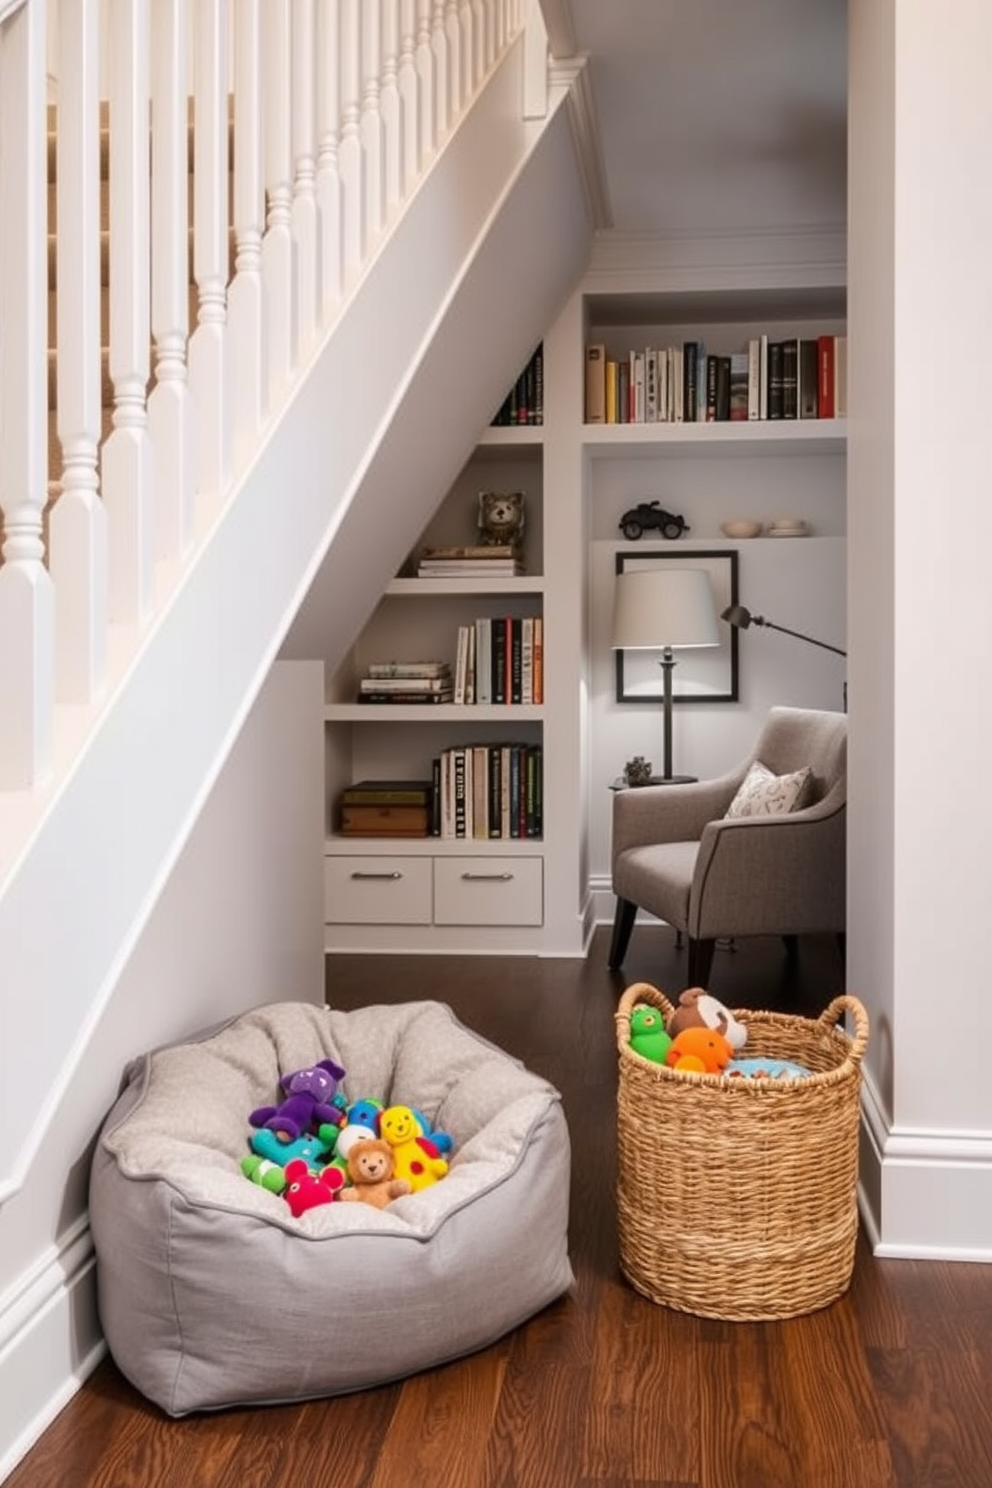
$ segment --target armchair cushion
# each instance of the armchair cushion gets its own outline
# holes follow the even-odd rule
[[[813,784],[813,772],[811,765],[782,775],[777,775],[757,759],[752,764],[726,812],[726,817],[732,819],[761,815],[784,814],[801,808],[808,803]]]

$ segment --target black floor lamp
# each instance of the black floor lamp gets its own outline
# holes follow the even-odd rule
[[[848,653],[843,649],[787,627],[775,623],[759,615],[753,615],[746,607],[739,605],[731,605],[722,611],[721,619],[740,629],[746,629],[753,625],[778,631],[845,658]],[[847,710],[847,685],[845,680],[843,691],[844,712]]]

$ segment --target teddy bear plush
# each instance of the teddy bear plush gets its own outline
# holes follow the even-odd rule
[[[249,1123],[256,1128],[266,1128],[275,1132],[281,1142],[289,1144],[307,1133],[316,1133],[321,1124],[338,1127],[344,1123],[344,1113],[334,1101],[339,1082],[344,1078],[345,1070],[328,1057],[309,1067],[283,1075],[279,1081],[285,1097],[279,1104],[259,1107],[249,1114]]]
[[[478,528],[480,544],[484,546],[521,545],[525,524],[525,500],[523,492],[511,492],[507,493],[484,491],[479,493]]]
[[[361,1202],[383,1209],[393,1200],[411,1192],[411,1184],[405,1179],[395,1177],[393,1150],[387,1142],[378,1137],[358,1141],[348,1153],[347,1170],[353,1186],[344,1188],[339,1196],[342,1201]]]
[[[727,1007],[702,988],[695,987],[687,989],[681,993],[678,1004],[668,1019],[666,1027],[670,1037],[674,1039],[687,1028],[698,1027],[714,1030],[723,1034],[735,1053],[744,1046],[747,1036],[746,1026],[736,1019]]]

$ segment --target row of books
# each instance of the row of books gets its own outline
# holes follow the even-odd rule
[[[543,616],[480,617],[458,627],[454,676],[454,702],[468,705],[543,704],[544,693]]]
[[[432,834],[442,838],[493,839],[541,838],[543,826],[543,751],[541,745],[520,743],[451,746],[433,761],[435,807],[432,819]]]
[[[433,545],[425,546],[421,551],[417,567],[417,576],[430,578],[445,577],[513,577],[522,575],[525,571],[522,549],[518,543],[503,544]]]
[[[491,422],[493,427],[519,426],[537,426],[543,424],[544,367],[542,343],[534,352],[523,371],[517,378]]]
[[[449,662],[437,660],[415,661],[387,661],[370,664],[366,675],[359,682],[359,702],[371,704],[436,704],[453,702],[455,697],[454,676]]]
[[[847,337],[827,334],[815,337],[771,339],[765,334],[750,338],[745,347],[728,355],[708,353],[704,341],[688,340],[673,346],[630,351],[624,358],[610,358],[603,342],[586,347],[585,416],[586,423],[645,423],[825,419],[847,417]]]

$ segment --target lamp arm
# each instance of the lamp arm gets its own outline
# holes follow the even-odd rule
[[[846,651],[830,644],[762,618],[755,616],[752,622],[778,631],[799,639],[843,657],[847,655]]]

